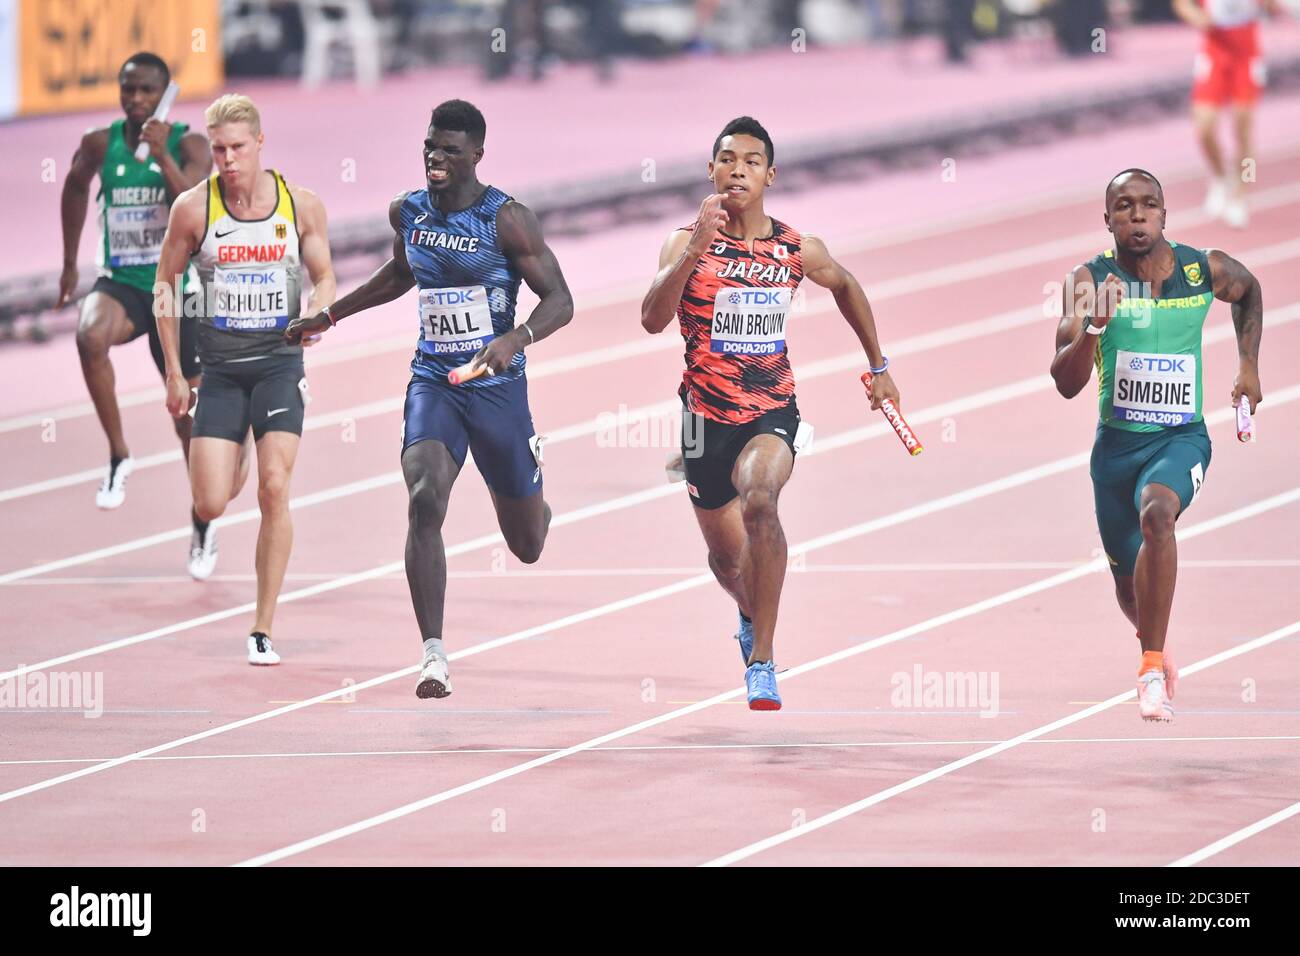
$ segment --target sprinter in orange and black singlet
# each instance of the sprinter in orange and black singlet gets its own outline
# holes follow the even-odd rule
[[[670,234],[660,254],[659,271],[642,305],[642,326],[651,333],[662,332],[676,317],[685,343],[685,371],[679,392],[683,405],[682,467],[696,517],[709,549],[709,564],[721,586],[737,601],[740,623],[736,636],[745,662],[749,709],[779,710],[773,655],[774,633],[788,550],[777,512],[777,497],[792,473],[795,455],[810,440],[812,429],[800,419],[787,343],[794,294],[804,277],[831,290],[841,311],[863,346],[873,374],[873,407],[899,397],[879,345],[869,304],[858,282],[829,255],[824,244],[765,214],[763,196],[776,177],[772,138],[756,120],[743,116],[728,123],[716,140],[707,170],[715,191],[702,203],[697,221]]]

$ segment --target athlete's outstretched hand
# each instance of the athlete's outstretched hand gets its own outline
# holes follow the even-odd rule
[[[888,371],[886,371],[872,376],[870,386],[871,410],[879,410],[884,400],[889,398],[901,411],[901,400],[897,387]]]
[[[1262,393],[1258,371],[1253,364],[1243,360],[1237,376],[1234,381],[1231,404],[1234,408],[1238,406],[1243,393],[1249,398],[1252,413],[1262,402]]]
[[[154,160],[160,162],[164,159],[167,153],[167,142],[171,134],[172,124],[158,119],[150,118],[144,124],[141,131],[141,141],[147,143],[149,147],[149,155]]]
[[[59,283],[59,295],[54,308],[60,308],[69,302],[76,289],[79,277],[76,263],[65,265],[61,271]]]
[[[500,374],[509,367],[515,354],[521,350],[527,337],[527,332],[520,334],[520,329],[516,328],[505,335],[496,338],[475,355],[471,364],[478,366],[486,366],[486,375],[493,376]]]
[[[173,417],[179,419],[188,413],[191,391],[189,383],[182,375],[170,376],[166,379],[166,409]]]
[[[707,197],[701,204],[696,226],[688,245],[688,251],[696,258],[703,256],[718,232],[727,221],[727,216],[722,207],[724,198],[723,194],[715,193]]]
[[[1114,316],[1123,300],[1125,291],[1123,281],[1112,272],[1096,291],[1096,299],[1090,322],[1095,327],[1104,328]]]
[[[319,341],[321,332],[331,327],[331,323],[322,311],[312,316],[302,316],[290,322],[284,333],[284,339],[287,344],[294,345],[300,344],[309,347]]]

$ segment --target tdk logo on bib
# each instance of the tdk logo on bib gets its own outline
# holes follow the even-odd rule
[[[445,306],[453,306],[466,304],[474,302],[476,291],[482,291],[472,288],[463,289],[442,289],[426,290],[424,298],[430,305]]]
[[[790,288],[732,288],[720,290],[717,294],[711,332],[710,350],[716,353],[754,355],[766,355],[779,354],[785,350],[785,330],[792,294]]]
[[[1184,373],[1186,369],[1186,357],[1175,358],[1164,356],[1136,356],[1130,359],[1129,368],[1135,371],[1142,371],[1160,373]]]

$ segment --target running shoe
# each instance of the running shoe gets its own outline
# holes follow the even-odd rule
[[[739,644],[744,663],[748,666],[753,648],[754,637],[752,620],[748,622],[738,611],[739,627],[734,637]]]
[[[423,699],[440,699],[448,696],[453,692],[449,677],[448,662],[446,658],[436,655],[429,655],[424,659],[419,682],[416,689],[417,697]]]
[[[750,710],[780,710],[782,702],[778,692],[774,663],[770,661],[750,664],[746,671],[747,697]]]
[[[1168,699],[1171,701],[1175,698],[1175,690],[1178,677],[1178,671],[1174,663],[1166,650],[1163,655],[1163,671]]]
[[[1168,722],[1173,720],[1174,712],[1167,693],[1165,676],[1163,672],[1152,670],[1144,673],[1138,678],[1137,693],[1140,714],[1144,720]]]
[[[248,661],[251,665],[262,666],[276,665],[280,663],[280,656],[275,652],[271,639],[265,634],[261,632],[253,632],[247,639]]]
[[[100,486],[96,496],[96,504],[98,508],[105,510],[111,510],[119,507],[123,504],[125,496],[125,480],[133,471],[133,459],[129,456],[118,461],[115,468],[110,461],[110,467]]]
[[[1233,229],[1245,229],[1249,223],[1249,212],[1244,198],[1237,197],[1229,201],[1225,207],[1222,216],[1225,223]]]
[[[1223,179],[1215,178],[1210,181],[1203,207],[1205,215],[1212,218],[1217,218],[1223,215],[1229,199],[1229,192],[1227,183]]]
[[[202,535],[197,527],[192,529],[188,567],[188,572],[193,579],[200,581],[207,580],[215,570],[218,554],[215,529],[215,523],[210,522]]]

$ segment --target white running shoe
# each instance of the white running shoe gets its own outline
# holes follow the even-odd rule
[[[1152,670],[1144,673],[1138,678],[1137,693],[1140,714],[1144,720],[1168,722],[1173,720],[1174,711],[1166,690],[1166,678],[1164,672]]]
[[[1230,227],[1234,229],[1245,229],[1249,223],[1249,212],[1244,198],[1237,197],[1228,202],[1223,211],[1223,220]]]
[[[1212,218],[1217,218],[1223,214],[1228,203],[1229,195],[1227,183],[1223,179],[1215,178],[1210,181],[1203,207],[1205,214]]]
[[[117,467],[113,468],[111,464],[108,472],[102,482],[96,496],[96,504],[98,508],[105,510],[115,509],[123,504],[125,496],[125,480],[133,471],[133,459],[128,456],[118,462]]]
[[[416,690],[417,697],[423,699],[435,698],[440,699],[448,696],[453,692],[449,677],[447,658],[435,655],[431,655],[425,658]]]
[[[276,665],[280,663],[280,656],[275,652],[271,639],[266,635],[260,632],[255,632],[249,636],[247,641],[248,661],[251,665],[262,666]]]
[[[205,532],[202,536],[196,527],[192,531],[188,571],[193,580],[206,581],[214,572],[218,556],[215,523],[210,521]]]

